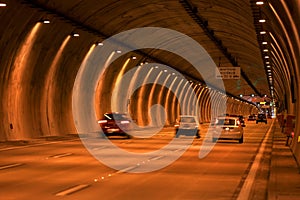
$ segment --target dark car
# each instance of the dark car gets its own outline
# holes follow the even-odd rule
[[[127,116],[126,114],[120,113],[105,113],[102,119],[98,120],[98,124],[99,124],[103,132],[107,137],[112,136],[124,136],[128,138],[131,138],[131,136],[127,133],[130,129],[131,125],[131,121]]]
[[[266,114],[258,114],[256,120],[256,124],[258,124],[258,122],[265,122],[263,123],[267,124],[267,119]]]
[[[256,115],[254,114],[250,115],[249,114],[248,121],[256,121]]]
[[[242,115],[239,115],[238,117],[242,127],[245,127],[246,126],[244,118]]]

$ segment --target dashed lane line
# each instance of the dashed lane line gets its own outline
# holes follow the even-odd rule
[[[55,196],[64,196],[77,192],[86,188],[90,186],[91,185],[85,184],[79,184],[81,185],[77,185],[70,188],[62,191],[58,193],[55,194]]]
[[[25,164],[21,163],[13,163],[15,164],[3,165],[5,166],[0,166],[0,170],[9,169],[10,168],[17,167]]]

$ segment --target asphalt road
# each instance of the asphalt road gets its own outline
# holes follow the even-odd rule
[[[85,148],[80,139],[56,141],[40,141],[33,145],[1,147],[0,152],[0,200],[7,200],[64,199],[87,200],[102,199],[106,200],[115,199],[129,200],[142,199],[224,199],[265,199],[266,186],[268,175],[268,159],[269,145],[268,132],[271,126],[271,119],[268,124],[256,124],[252,122],[246,122],[244,143],[240,144],[236,141],[218,141],[210,153],[203,158],[199,159],[199,151],[204,141],[208,125],[201,125],[201,139],[195,138],[188,150],[177,160],[159,170],[142,173],[130,173],[142,166],[152,167],[161,164],[165,158],[173,155],[169,154],[155,156],[141,162],[127,161],[124,169],[113,169],[100,162]],[[154,152],[167,145],[174,137],[174,128],[164,128],[162,131],[150,138],[142,138],[124,139],[117,137],[110,139],[112,143],[125,151],[137,154],[141,153]],[[109,147],[95,146],[98,154],[105,154],[116,162],[124,162],[116,155],[110,155]],[[176,146],[170,151],[174,154],[182,151],[181,141],[188,139],[182,136]]]

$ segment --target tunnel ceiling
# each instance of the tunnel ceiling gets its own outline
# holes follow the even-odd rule
[[[143,27],[161,27],[178,31],[192,38],[205,48],[218,67],[241,67],[241,78],[237,80],[224,80],[225,88],[228,93],[234,96],[255,94],[260,96],[265,95],[272,96],[279,101],[287,101],[283,98],[290,98],[291,91],[285,92],[293,84],[297,85],[298,80],[294,79],[290,82],[291,74],[298,73],[299,47],[299,38],[294,20],[298,18],[297,6],[295,1],[280,1],[264,0],[262,5],[257,5],[258,0],[170,0],[166,1],[156,0],[150,1],[138,0],[134,1],[130,0],[90,0],[86,1],[82,0],[63,1],[59,0],[16,0],[6,2],[12,6],[18,5],[29,8],[25,12],[32,11],[32,13],[23,13],[22,16],[30,15],[31,19],[49,19],[61,24],[68,24],[68,28],[60,31],[63,33],[70,29],[88,34],[89,41],[101,41],[123,31]],[[136,53],[141,55],[141,61],[153,61],[165,64],[174,68],[189,78],[196,80],[202,80],[201,74],[195,72],[192,66],[177,55],[155,50],[141,50]],[[9,14],[3,9],[0,14],[9,18]],[[259,22],[260,19],[266,19],[265,23]],[[17,10],[19,16],[24,10]],[[267,45],[261,44],[267,40]],[[81,57],[85,55],[80,51]],[[60,30],[55,30],[56,35]],[[266,31],[265,35],[260,33]],[[13,31],[11,27],[7,29]],[[86,45],[83,49],[87,49]]]
[[[100,1],[96,0],[89,0],[89,1],[77,0],[67,1],[55,0],[48,1],[44,0],[28,1],[23,2],[45,13],[50,17],[59,17],[69,23],[72,23],[77,29],[85,31],[91,31],[104,39],[120,32],[134,28],[151,26],[167,28],[175,30],[185,34],[191,37],[204,47],[214,60],[217,66],[226,67],[238,66],[241,67],[241,80],[224,80],[226,90],[231,94],[237,96],[240,94],[250,95],[248,94],[266,94],[270,95],[268,79],[266,75],[260,47],[257,40],[257,34],[255,29],[250,0],[233,0],[225,1],[221,0],[183,1],[175,0],[163,1],[159,0],[149,1],[138,1],[124,0],[120,1],[104,0]],[[182,65],[180,60],[176,56],[165,53],[151,51],[149,56],[154,57],[157,61],[170,65],[186,75],[196,79],[201,79],[201,77],[195,74],[188,64]]]

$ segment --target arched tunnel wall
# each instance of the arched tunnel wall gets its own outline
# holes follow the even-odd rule
[[[129,54],[126,58],[122,58],[112,64],[102,75],[96,91],[96,107],[97,117],[99,118],[106,112],[112,112],[128,113],[136,121],[139,126],[154,126],[161,125],[172,126],[180,114],[197,115],[201,123],[210,122],[213,117],[216,117],[218,108],[222,103],[226,102],[226,113],[241,115],[248,115],[257,112],[257,108],[253,105],[236,99],[227,97],[220,92],[211,89],[204,85],[181,79],[176,76],[171,72],[157,66],[150,66],[144,71],[145,65],[136,66],[136,62],[131,59]],[[136,68],[131,80],[127,83],[129,87],[124,87],[122,92],[129,94],[125,100],[125,103],[121,103],[126,95],[119,97],[116,106],[112,98],[113,92],[117,87],[117,79],[125,74],[134,68]],[[166,116],[154,108],[155,112],[151,114],[151,106],[158,104],[164,107]],[[152,76],[152,84],[144,84],[146,79],[151,79]],[[158,84],[158,79],[162,79],[161,84]],[[131,92],[132,88],[137,89]],[[196,98],[192,98],[193,94]],[[181,101],[184,105],[180,105]]]
[[[77,31],[75,27],[59,19],[46,16],[41,12],[17,1],[11,1],[11,5],[19,5],[6,7],[7,12],[0,12],[0,16],[3,22],[0,32],[1,37],[0,44],[0,74],[1,78],[0,91],[1,100],[0,115],[1,120],[0,135],[0,141],[17,140],[47,136],[63,135],[76,132],[72,111],[72,92],[77,73],[93,44],[100,39],[87,32],[79,31],[80,37],[73,37],[69,34]],[[117,60],[105,71],[98,84],[95,101],[95,111],[98,117],[111,110],[123,112],[129,112],[139,125],[146,125],[161,124],[165,119],[168,126],[173,124],[180,114],[187,114],[198,115],[201,122],[208,122],[217,114],[214,110],[223,103],[227,102],[227,113],[233,113],[247,115],[257,110],[254,106],[227,97],[216,91],[208,92],[212,89],[195,82],[185,82],[175,76],[171,73],[162,71],[154,67],[152,74],[154,78],[152,84],[143,85],[133,92],[129,91],[131,95],[129,99],[125,99],[128,104],[124,106],[112,102],[111,95],[118,79],[129,70],[138,65],[142,60],[131,61],[125,66],[130,55]],[[135,80],[131,83],[135,85],[142,84],[145,79],[149,79],[146,73],[137,72]],[[157,103],[166,107],[166,118],[157,106],[153,108],[153,116],[149,115],[150,108]],[[44,24],[38,21],[46,17],[51,20],[51,24]],[[157,84],[155,80],[164,80],[161,84]],[[185,107],[178,103],[184,101]],[[170,92],[169,88],[173,88],[174,92]],[[198,109],[192,105],[199,105]],[[196,98],[192,98],[193,93]]]

